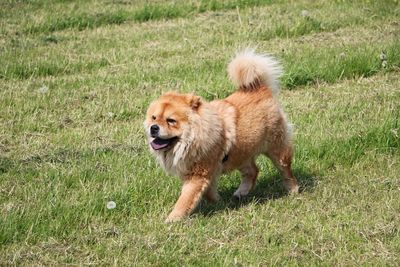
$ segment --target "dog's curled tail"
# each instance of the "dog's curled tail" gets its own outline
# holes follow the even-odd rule
[[[271,57],[266,55],[256,54],[254,49],[246,49],[235,56],[228,66],[228,73],[231,81],[241,89],[250,90],[256,89],[263,85],[270,89],[275,96],[279,91],[279,81],[278,79],[282,73],[282,69],[278,61]]]

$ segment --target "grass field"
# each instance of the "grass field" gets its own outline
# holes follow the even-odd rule
[[[2,0],[0,7],[0,265],[36,265],[253,266],[314,266],[398,266],[400,256],[400,1],[324,1],[211,0],[195,1],[124,1],[90,0],[86,1]],[[226,96],[234,90],[226,75],[225,67],[237,49],[256,45],[258,51],[267,52],[280,59],[285,70],[279,98],[295,128],[295,153],[294,170],[303,191],[297,196],[286,196],[278,172],[266,158],[259,157],[260,176],[257,187],[250,196],[239,201],[231,197],[240,182],[239,173],[222,176],[218,186],[222,199],[216,206],[203,201],[190,218],[175,224],[163,223],[179,194],[181,181],[165,174],[149,154],[141,124],[149,102],[165,91],[195,92],[208,100]],[[108,200],[116,203],[116,209],[106,209]]]

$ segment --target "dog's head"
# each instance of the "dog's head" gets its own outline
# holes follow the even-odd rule
[[[191,131],[190,122],[190,117],[199,110],[202,103],[200,97],[190,94],[179,94],[174,92],[170,92],[163,95],[158,99],[151,103],[147,111],[146,119],[144,124],[151,148],[155,151],[163,151],[171,149],[179,142],[181,138],[188,136],[188,131]]]

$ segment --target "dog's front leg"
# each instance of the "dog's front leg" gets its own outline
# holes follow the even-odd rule
[[[200,176],[192,176],[185,180],[182,189],[181,194],[172,211],[166,220],[166,222],[174,222],[180,220],[191,213],[194,209],[201,198],[203,193],[208,187],[210,183],[206,177]]]

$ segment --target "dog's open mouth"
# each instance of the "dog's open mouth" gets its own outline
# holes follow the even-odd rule
[[[179,137],[175,137],[168,139],[162,139],[157,137],[150,143],[151,147],[155,150],[158,150],[166,148],[175,143],[175,142],[178,138]]]

